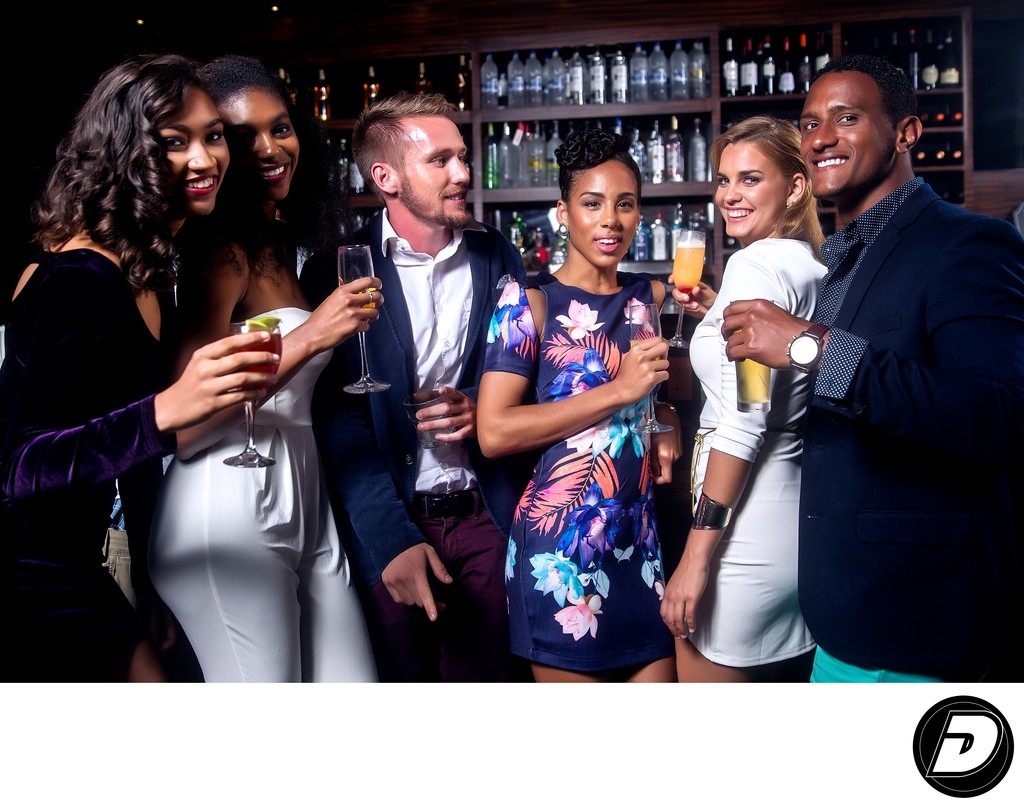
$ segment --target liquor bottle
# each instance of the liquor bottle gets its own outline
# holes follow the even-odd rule
[[[797,71],[797,86],[800,93],[808,93],[813,76],[813,70],[807,44],[807,37],[806,33],[801,33],[799,40],[800,53]]]
[[[744,95],[751,96],[757,95],[759,91],[759,71],[758,66],[753,48],[752,39],[748,38],[744,47],[739,68],[739,78],[740,88]]]
[[[947,31],[944,43],[944,47],[939,62],[940,70],[938,84],[943,87],[952,87],[960,85],[960,73],[951,31]]]
[[[914,90],[919,89],[920,83],[920,56],[916,42],[916,30],[913,28],[909,28],[909,40],[907,58],[907,76]]]
[[[681,40],[676,40],[674,49],[671,54],[669,61],[670,83],[670,96],[672,100],[687,100],[690,96],[690,59],[685,49],[683,49]]]
[[[352,194],[362,194],[365,190],[365,185],[364,180],[356,160],[352,159],[349,164],[348,177],[348,181],[349,189]]]
[[[672,115],[670,119],[670,129],[665,136],[665,177],[668,182],[681,182],[685,180],[685,160],[683,154],[683,144],[681,134],[678,128],[678,116]]]
[[[518,212],[513,210],[511,216],[508,233],[509,240],[519,249],[521,253],[524,251],[525,235],[525,224],[522,218]]]
[[[480,70],[481,84],[481,104],[483,108],[492,109],[498,107],[499,96],[498,75],[498,68],[493,59],[493,54],[487,53]]]
[[[630,76],[630,101],[634,103],[642,103],[649,101],[649,60],[646,52],[641,44],[637,43],[629,64]]]
[[[542,106],[544,95],[543,66],[538,57],[535,49],[531,49],[525,64],[526,104],[532,107]]]
[[[546,185],[546,141],[539,121],[534,121],[526,137],[524,153],[527,167],[527,184],[531,187],[542,187]]]
[[[415,94],[426,94],[430,92],[431,88],[431,81],[426,75],[424,62],[419,62],[419,69],[418,76],[415,83]]]
[[[677,248],[682,231],[686,229],[683,204],[681,202],[676,204],[674,216],[670,231],[670,255],[674,256]]]
[[[500,188],[515,188],[520,171],[519,166],[521,160],[521,150],[513,141],[510,122],[504,122],[503,135],[498,145],[500,176]]]
[[[620,137],[624,137],[624,131],[621,117],[616,117],[613,122],[612,130],[616,135],[617,133]],[[598,122],[598,128],[602,128],[600,120]]]
[[[733,39],[730,37],[725,39],[725,47],[722,59],[722,92],[725,97],[733,97],[737,95],[739,88],[739,66],[735,56],[733,44]]]
[[[663,261],[668,260],[669,229],[664,220],[663,212],[659,210],[655,219],[651,226],[650,245],[651,260],[658,261]]]
[[[484,168],[484,189],[497,189],[501,187],[501,172],[499,152],[499,142],[494,129],[494,124],[489,122],[487,126],[487,134],[484,147],[485,151]]]
[[[374,66],[369,65],[367,78],[363,84],[363,88],[364,98],[363,109],[368,109],[374,105],[379,98],[380,90],[380,85],[376,78]]]
[[[589,75],[590,85],[589,103],[596,104],[607,104],[607,75],[605,59],[598,47],[588,58]]]
[[[814,71],[816,75],[830,60],[829,47],[825,32],[819,32],[817,38],[817,43],[814,61]]]
[[[633,259],[638,262],[650,260],[650,246],[651,228],[646,222],[644,214],[641,211],[640,218],[631,248]]]
[[[939,77],[939,70],[936,51],[933,41],[932,31],[930,29],[926,31],[926,37],[922,56],[920,80],[921,88],[928,90],[933,89],[937,86]]]
[[[526,98],[526,88],[525,65],[519,56],[518,50],[514,50],[506,70],[508,85],[508,108],[519,108],[525,106]]]
[[[663,101],[668,100],[669,90],[669,72],[668,57],[661,48],[661,42],[655,42],[649,58],[649,73],[650,101]]]
[[[348,148],[347,139],[343,138],[339,139],[338,158],[338,182],[341,193],[346,193],[348,189],[349,175],[351,160]]]
[[[762,46],[762,55],[760,60],[760,89],[762,94],[767,95],[772,95],[776,93],[776,66],[771,49],[770,35],[766,34],[764,42]]]
[[[655,119],[647,141],[647,152],[650,182],[659,184],[666,181],[665,173],[666,157],[664,140],[660,132],[660,122]]]
[[[471,108],[471,81],[469,69],[469,63],[466,54],[460,54],[459,59],[459,65],[456,80],[456,105],[459,110],[466,110]]]
[[[790,49],[790,37],[784,37],[781,70],[778,79],[778,91],[783,94],[792,94],[796,88],[796,82],[792,64],[792,59]]]
[[[639,127],[635,126],[632,129],[632,135],[629,147],[629,152],[638,166],[643,181],[649,181],[650,177],[647,164],[647,153],[646,148],[641,138]]]
[[[700,118],[694,120],[695,131],[690,141],[687,167],[688,181],[693,182],[708,182],[707,142],[702,132],[702,122]]]
[[[560,135],[559,121],[555,120],[552,123],[551,134],[546,143],[545,151],[546,163],[546,184],[549,186],[558,186],[558,180],[559,168],[556,155],[556,151],[562,144],[562,139]]]
[[[550,105],[561,105],[566,103],[567,81],[567,69],[564,59],[560,56],[558,48],[554,48],[545,62],[544,67],[546,73],[545,94],[545,104]]]
[[[526,147],[526,138],[528,131],[527,125],[520,120],[512,132],[512,144],[517,152],[517,156],[514,165],[516,172],[514,179],[514,187],[521,188],[529,186],[530,182],[529,180]]]
[[[330,100],[330,86],[326,78],[324,69],[320,68],[318,72],[318,80],[313,89],[314,105],[314,115],[322,121],[326,121],[330,119],[331,115]]]
[[[699,40],[694,43],[689,58],[689,72],[690,96],[695,99],[704,99],[710,97],[710,83],[709,62],[704,47],[703,41]]]
[[[627,103],[629,96],[629,66],[627,58],[619,47],[611,58],[610,71],[611,103]]]
[[[278,73],[279,78],[284,87],[290,102],[294,107],[297,101],[297,92],[291,82],[290,74],[283,68],[279,68]]]
[[[568,103],[572,105],[582,105],[586,103],[585,88],[585,82],[584,78],[587,71],[587,67],[585,61],[577,48],[569,62],[568,73]]]

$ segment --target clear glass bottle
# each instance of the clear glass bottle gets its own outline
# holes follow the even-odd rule
[[[499,93],[498,68],[491,53],[487,53],[480,70],[481,84],[481,106],[486,109],[493,109],[498,107]]]
[[[508,108],[520,108],[526,105],[526,88],[525,65],[519,56],[518,50],[514,50],[512,54],[506,70],[508,85]]]
[[[651,232],[651,227],[646,221],[644,214],[641,211],[639,223],[631,246],[631,253],[635,261],[640,262],[645,262],[651,260],[650,246]]]
[[[524,154],[526,161],[527,184],[531,187],[542,187],[546,185],[546,143],[540,121],[534,121],[526,136]]]
[[[682,182],[685,178],[685,163],[682,138],[678,128],[678,116],[672,115],[670,119],[670,128],[665,137],[665,181],[670,182]]]
[[[668,250],[670,237],[668,226],[664,219],[663,212],[659,210],[655,219],[651,226],[650,246],[651,260],[658,261],[663,261],[668,260],[669,256]]]
[[[702,132],[702,122],[700,118],[696,118],[694,122],[695,130],[689,144],[688,163],[687,169],[688,181],[693,182],[708,182],[707,142]]]
[[[551,134],[546,143],[546,184],[555,188],[558,184],[558,179],[559,169],[557,159],[555,152],[562,144],[562,139],[560,135],[560,128],[558,120],[552,120]]]
[[[690,97],[696,99],[704,99],[710,97],[710,78],[708,57],[705,51],[703,41],[699,40],[694,43],[689,56]]]
[[[585,75],[587,71],[587,64],[577,49],[570,59],[568,66],[568,103],[572,105],[584,105],[587,100],[585,93]]]
[[[661,48],[661,42],[655,42],[649,58],[649,77],[650,101],[663,101],[668,100],[669,92],[669,70],[668,57]]]
[[[499,143],[500,188],[515,188],[520,171],[519,165],[521,154],[521,150],[513,141],[510,122],[505,122],[502,138]]]
[[[629,66],[627,58],[620,48],[612,56],[610,62],[610,103],[627,103],[629,96]]]
[[[681,40],[677,40],[673,51],[670,57],[670,97],[674,100],[687,100],[690,96],[690,58],[683,46]]]
[[[659,184],[666,181],[665,170],[665,149],[664,140],[660,130],[660,123],[656,118],[653,122],[652,129],[648,136],[647,145],[648,169],[650,182]]]
[[[590,91],[589,98],[589,103],[596,104],[607,104],[607,73],[605,59],[599,48],[595,50],[588,58]]]
[[[631,140],[629,146],[629,151],[634,160],[637,164],[643,181],[646,182],[650,180],[650,175],[648,169],[647,150],[642,140],[639,127],[635,126],[632,129]]]
[[[567,70],[565,60],[560,56],[558,48],[554,48],[545,63],[544,68],[546,73],[545,96],[545,104],[550,105],[561,105],[566,103],[567,81]]]
[[[642,103],[649,101],[649,59],[641,43],[637,43],[629,62],[630,80],[630,101],[634,103]]]
[[[542,106],[544,97],[543,65],[538,57],[535,49],[531,49],[525,63],[526,99],[526,104],[533,107]]]

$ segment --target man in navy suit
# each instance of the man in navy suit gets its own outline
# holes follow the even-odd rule
[[[385,207],[351,241],[369,244],[385,301],[377,324],[365,335],[370,374],[392,385],[386,391],[352,395],[341,389],[361,375],[357,340],[339,346],[317,384],[313,405],[314,427],[343,535],[348,533],[361,588],[381,681],[501,681],[509,678],[510,656],[503,572],[512,513],[529,477],[528,460],[497,463],[483,458],[476,441],[476,392],[483,365],[487,328],[506,275],[522,283],[526,274],[520,252],[498,231],[473,220],[465,197],[470,184],[464,140],[452,118],[454,107],[441,96],[400,94],[383,100],[362,113],[353,130],[353,157]],[[439,389],[443,400],[420,415],[440,417],[430,425],[443,431],[439,448],[423,448],[402,402],[411,395]],[[338,283],[334,256],[319,255],[308,260],[300,277],[312,303],[322,300]]]
[[[838,229],[821,250],[829,269],[812,322],[792,317],[767,301],[736,301],[726,310],[723,331],[730,358],[750,357],[776,368],[815,373],[814,397],[804,427],[798,591],[804,617],[818,645],[811,681],[968,681],[1019,677],[1008,665],[1011,646],[1020,644],[1022,602],[1009,480],[1024,458],[1024,240],[1010,224],[944,202],[912,171],[911,152],[923,133],[914,93],[902,72],[882,59],[850,55],[830,62],[815,79],[801,114],[802,148],[816,197],[834,202]]]

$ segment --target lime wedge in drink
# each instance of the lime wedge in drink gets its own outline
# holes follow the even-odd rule
[[[273,316],[266,316],[247,320],[246,321],[247,328],[254,331],[261,330],[271,330],[281,322],[281,318]]]

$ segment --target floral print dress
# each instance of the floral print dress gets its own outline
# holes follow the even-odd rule
[[[516,511],[508,547],[505,571],[513,652],[532,661],[564,669],[591,672],[642,664],[673,655],[673,639],[659,616],[664,587],[661,553],[653,507],[648,437],[635,431],[645,415],[645,400],[621,410],[543,451]],[[513,281],[505,285],[490,324],[485,370],[514,373],[532,379],[538,403],[567,398],[614,379],[630,343],[628,312],[633,302],[652,302],[651,280],[642,277],[619,274],[620,291],[602,296],[561,284],[557,279],[539,287],[547,302],[542,344],[524,289]]]

